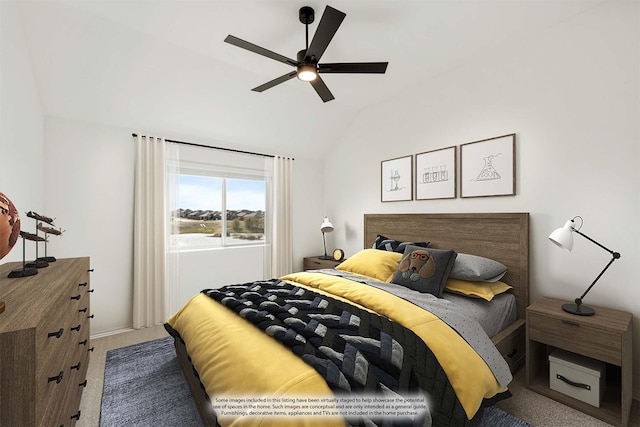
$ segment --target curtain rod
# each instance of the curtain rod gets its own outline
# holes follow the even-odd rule
[[[211,146],[200,144],[182,141],[167,139],[165,141],[179,144],[197,147],[213,149],[240,153],[245,154],[260,156],[267,157],[276,157],[276,155],[259,153],[247,151],[228,148]],[[135,139],[138,135],[136,133],[132,133],[132,135]],[[295,160],[294,158],[290,158],[291,160]]]

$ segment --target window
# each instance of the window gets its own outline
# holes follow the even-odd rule
[[[172,237],[180,250],[192,250],[244,245],[263,245],[265,241],[265,221],[267,188],[263,173],[258,174],[249,170],[236,170],[232,172],[225,170],[181,166],[178,181],[178,210],[173,214]]]

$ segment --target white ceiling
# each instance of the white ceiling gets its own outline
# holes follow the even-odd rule
[[[390,61],[386,75],[323,74],[323,78],[336,99],[324,104],[308,83],[293,79],[262,93],[251,92],[252,88],[293,70],[288,66],[223,42],[228,33],[294,59],[305,43],[304,25],[298,21],[298,9],[306,4],[316,9],[316,21],[309,27],[311,39],[326,3],[317,1],[269,0],[240,1],[148,0],[39,1],[23,0],[19,1],[30,55],[45,114],[124,127],[171,138],[192,136],[192,142],[218,141],[222,145],[251,149],[267,153],[320,158],[325,149],[335,143],[361,110],[412,90],[432,77],[459,67],[490,50],[531,37],[545,28],[559,24],[603,1],[482,0],[462,1],[335,0],[328,4],[348,14],[320,62],[349,62]]]

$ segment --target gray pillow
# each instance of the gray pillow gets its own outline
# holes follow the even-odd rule
[[[404,254],[394,275],[391,282],[423,293],[431,293],[437,297],[441,297],[457,254],[455,251],[420,247],[409,245],[405,249]]]
[[[450,278],[473,281],[495,282],[501,279],[507,271],[507,267],[498,261],[483,257],[469,254],[459,253],[456,259],[450,274]]]

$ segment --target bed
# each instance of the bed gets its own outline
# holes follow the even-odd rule
[[[453,330],[440,319],[448,316],[425,311],[405,296],[387,294],[388,280],[368,277],[357,279],[358,273],[351,270],[298,272],[276,281],[267,281],[202,291],[164,325],[174,338],[177,355],[200,415],[206,425],[236,426],[241,425],[365,425],[370,422],[384,424],[386,418],[362,416],[362,407],[356,417],[245,417],[220,409],[229,401],[220,396],[240,396],[243,390],[256,403],[264,396],[311,396],[312,400],[332,396],[347,396],[347,390],[366,399],[381,393],[410,402],[417,387],[428,400],[429,412],[411,413],[408,420],[395,413],[391,424],[434,425],[474,425],[481,408],[508,396],[507,385],[511,378],[503,370],[514,372],[524,363],[525,346],[524,317],[528,303],[529,217],[527,213],[457,213],[453,214],[365,214],[363,252],[389,257],[371,248],[380,236],[388,236],[399,242],[429,242],[430,252],[454,249],[456,253],[490,258],[509,268],[499,281],[512,287],[494,299],[509,300],[514,314],[489,335],[472,331]],[[357,319],[356,335],[365,328],[375,337],[351,336],[343,330],[307,336],[304,345],[284,333],[275,332],[283,323],[274,324],[282,315],[249,310],[252,304],[237,296],[249,295],[256,304],[279,298],[278,292],[288,292],[280,299],[288,301],[295,292],[305,301],[329,301],[329,309]],[[394,348],[399,348],[405,359],[384,361],[382,345],[376,348],[376,362],[365,361],[363,366],[375,365],[366,379],[359,383],[358,368],[352,368],[351,376],[344,377],[347,367],[336,375],[331,361],[339,359],[344,365],[362,356],[358,349],[351,355],[352,342],[382,342],[390,336]],[[308,320],[301,328],[306,331],[319,315],[317,307],[302,316]],[[446,303],[470,298],[444,292]],[[345,400],[331,401],[343,415]],[[199,310],[207,313],[207,320],[202,321],[192,313]],[[446,334],[436,339],[429,336],[441,330]],[[319,339],[325,341],[313,349],[307,348]],[[340,353],[327,355],[327,347]]]

